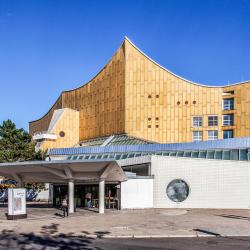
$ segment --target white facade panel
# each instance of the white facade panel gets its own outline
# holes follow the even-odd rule
[[[240,208],[245,209],[250,208],[250,162],[230,161],[222,161],[201,159],[177,158],[157,156],[152,156],[151,170],[154,177],[154,207],[161,208],[174,208],[178,207],[183,208]],[[167,185],[175,179],[182,179],[189,185],[190,191],[189,196],[183,202],[177,203],[172,201],[168,198],[166,193]]]
[[[125,182],[121,182],[121,209],[128,208],[128,209],[143,208],[153,208],[153,179],[129,179]]]

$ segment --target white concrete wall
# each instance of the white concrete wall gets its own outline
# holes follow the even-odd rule
[[[245,209],[250,208],[250,162],[211,160],[183,158],[172,157],[152,156],[152,162],[151,169],[154,176],[154,207],[161,208],[173,208],[177,207],[184,208],[240,208]],[[187,182],[190,188],[190,193],[187,199],[180,203],[173,202],[167,197],[166,190],[168,184],[175,179],[182,179]]]
[[[125,209],[126,208],[130,209],[137,208],[153,208],[153,179],[128,179],[128,181],[124,182],[121,183],[121,209]]]
[[[44,190],[38,193],[37,197],[36,198],[37,202],[38,200],[43,201],[48,201],[49,199],[50,192],[49,188],[50,190],[50,185],[47,183],[45,183],[45,186],[46,190]]]

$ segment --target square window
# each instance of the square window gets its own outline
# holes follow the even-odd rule
[[[233,138],[233,130],[224,130],[223,133],[223,139]]]
[[[234,122],[234,115],[232,114],[228,115],[223,115],[223,126],[233,126]]]
[[[223,99],[223,110],[233,110],[234,108],[234,99],[232,98],[228,99]]]
[[[208,116],[208,126],[218,126],[218,116]]]
[[[197,117],[193,117],[193,127],[202,127],[202,117],[200,116],[195,116]]]
[[[208,131],[208,140],[217,140],[218,138],[218,131],[216,130],[210,130],[212,131]]]
[[[202,141],[203,139],[203,132],[201,131],[193,131],[193,141]]]

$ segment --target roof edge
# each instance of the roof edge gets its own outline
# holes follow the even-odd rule
[[[125,35],[125,40],[126,40],[136,49],[144,56],[156,65],[172,75],[176,77],[189,83],[203,87],[212,88],[223,88],[237,85],[241,84],[250,83],[250,79],[248,80],[234,83],[225,85],[210,85],[198,83],[192,81],[182,77],[178,75],[167,69],[158,63],[150,57],[140,49],[126,36]]]

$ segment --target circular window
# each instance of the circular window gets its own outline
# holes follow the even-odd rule
[[[189,187],[187,183],[183,180],[179,179],[176,179],[172,181],[168,184],[166,191],[167,195],[169,199],[175,202],[181,202],[185,200],[188,197],[189,193]]]
[[[61,136],[59,137],[64,137],[65,136],[65,132],[64,131],[60,131],[59,135]]]

